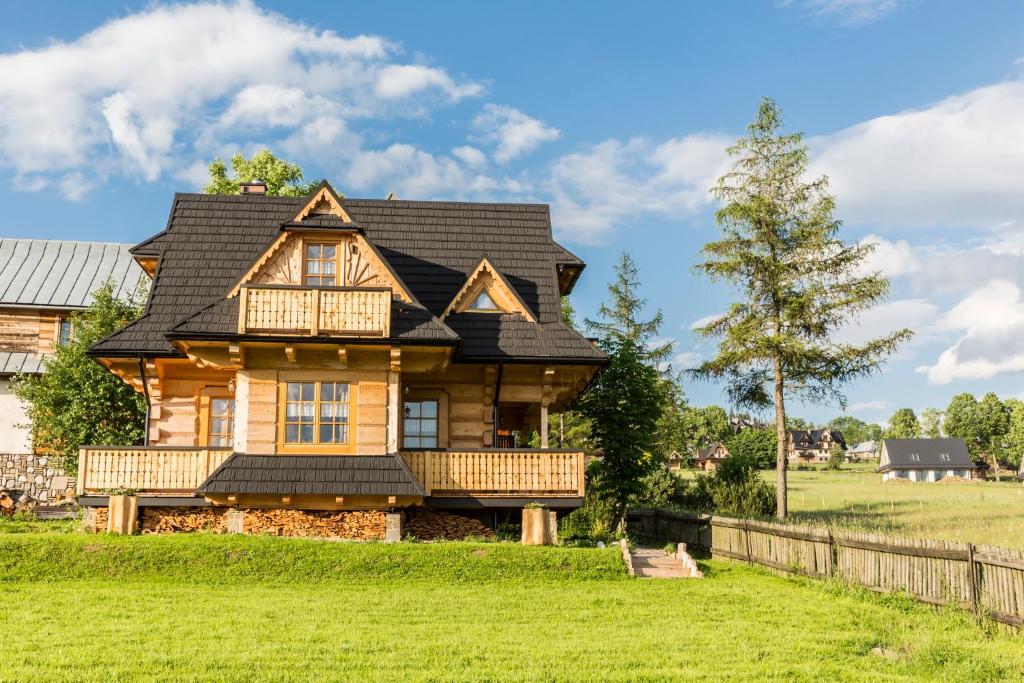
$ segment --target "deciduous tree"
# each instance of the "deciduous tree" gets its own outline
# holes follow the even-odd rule
[[[14,392],[25,404],[32,427],[35,446],[59,458],[63,469],[76,472],[79,447],[86,444],[131,445],[139,443],[144,437],[145,404],[143,396],[86,355],[92,345],[141,315],[145,289],[141,287],[127,299],[116,299],[112,283],[108,282],[95,292],[89,308],[72,316],[74,334],[69,342],[57,347],[54,354],[43,361],[44,373],[37,375],[17,375],[13,385]]]
[[[944,413],[940,410],[936,408],[925,408],[921,414],[920,419],[921,435],[927,438],[941,438],[943,435],[943,425]]]
[[[900,408],[894,412],[889,421],[889,426],[884,433],[884,438],[918,438],[921,434],[921,428],[916,415],[911,408]]]
[[[764,99],[747,135],[729,149],[733,168],[720,178],[712,193],[723,204],[716,215],[722,238],[705,245],[698,271],[713,279],[731,283],[739,296],[725,314],[698,330],[699,334],[720,339],[717,356],[693,371],[699,378],[725,380],[734,405],[759,408],[774,405],[777,436],[777,515],[782,519],[787,515],[785,430],[787,398],[798,398],[812,402],[831,401],[846,405],[841,389],[847,381],[870,374],[912,333],[905,329],[859,344],[843,342],[835,333],[886,296],[889,283],[878,273],[864,273],[864,264],[875,245],[867,243],[846,243],[838,237],[840,222],[833,217],[835,205],[825,177],[807,180],[808,150],[800,134],[782,134],[781,114],[773,101]]]
[[[317,182],[303,182],[303,170],[299,165],[279,158],[266,148],[257,152],[249,159],[240,154],[233,155],[230,162],[234,175],[229,178],[227,166],[223,160],[215,157],[209,164],[209,181],[203,192],[209,194],[239,194],[240,183],[261,180],[267,184],[267,194],[285,196],[304,196],[310,194],[317,185]]]

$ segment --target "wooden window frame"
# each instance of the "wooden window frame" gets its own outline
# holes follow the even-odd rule
[[[355,454],[358,441],[358,382],[350,378],[338,378],[321,376],[315,377],[307,373],[298,373],[293,376],[281,372],[278,383],[278,411],[276,443],[278,453],[285,454]],[[320,387],[323,382],[348,385],[348,441],[343,444],[333,443],[319,444],[319,425]],[[314,383],[314,431],[315,443],[285,443],[287,395],[287,387],[288,383]]]
[[[198,403],[197,415],[198,419],[198,445],[202,447],[211,447],[210,442],[211,400],[215,398],[235,400],[235,396],[227,386],[207,386],[202,389],[197,397]],[[237,435],[237,424],[238,416],[236,403],[232,410],[232,446],[219,446],[215,448],[233,448],[235,439]]]
[[[437,450],[449,448],[449,396],[446,390],[433,388],[409,388],[402,396],[401,404],[399,408],[398,441],[400,449],[404,449],[405,434],[404,429],[404,407],[406,402],[433,400],[438,402],[438,425],[437,448],[411,448],[407,450]]]
[[[74,324],[69,316],[58,316],[56,320],[56,327],[55,332],[54,347],[61,346],[71,342],[74,337]],[[69,332],[67,341],[65,342],[62,338],[62,333],[65,323],[68,325]]]
[[[303,286],[339,286],[344,280],[342,269],[343,262],[342,253],[345,245],[340,240],[322,239],[302,239],[300,243],[302,266],[302,275],[301,280]],[[312,260],[319,261],[321,264],[330,261],[322,258],[311,260],[308,256],[308,249],[313,246],[333,246],[335,250],[335,270],[333,283],[314,285],[309,283],[308,263]],[[323,274],[312,277],[322,278]]]

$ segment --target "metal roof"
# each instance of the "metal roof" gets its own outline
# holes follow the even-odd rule
[[[977,467],[970,457],[966,444],[962,439],[950,438],[909,438],[907,439],[884,439],[879,471],[886,471],[890,469],[976,469]]]
[[[123,297],[134,291],[144,273],[129,252],[130,244],[74,241],[0,238],[0,307],[17,307],[79,309],[87,307],[91,302],[92,293],[109,279],[113,281],[116,296]]]
[[[28,374],[38,374],[43,372],[42,363],[44,356],[40,354],[17,352],[0,352],[0,376],[12,375],[21,372]]]

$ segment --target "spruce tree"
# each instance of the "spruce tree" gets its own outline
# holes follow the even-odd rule
[[[745,136],[728,150],[733,164],[712,190],[722,205],[716,215],[722,238],[705,245],[697,271],[716,281],[724,281],[732,285],[738,297],[725,314],[698,330],[699,335],[720,339],[717,356],[693,371],[696,377],[725,381],[731,401],[739,407],[762,408],[774,405],[777,439],[777,515],[782,519],[787,515],[786,478],[786,400],[846,403],[840,388],[849,380],[871,374],[912,333],[905,329],[856,345],[837,340],[835,332],[886,296],[889,283],[878,273],[863,274],[863,264],[875,245],[844,243],[838,236],[840,222],[834,218],[835,200],[829,193],[827,177],[807,180],[808,150],[800,134],[783,134],[780,111],[772,100],[765,98]]]
[[[598,312],[600,320],[584,319],[588,330],[603,339],[622,341],[627,340],[637,345],[645,358],[658,363],[665,363],[671,355],[674,345],[673,341],[659,342],[655,339],[664,318],[660,309],[649,319],[644,321],[641,317],[647,301],[637,293],[640,286],[638,268],[628,252],[623,252],[615,268],[616,278],[608,287],[611,303],[602,303]]]

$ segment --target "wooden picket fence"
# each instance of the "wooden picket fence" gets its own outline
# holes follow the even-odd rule
[[[626,525],[631,535],[643,539],[678,542],[709,551],[714,558],[727,558],[767,567],[774,570],[817,578],[834,578],[878,592],[902,592],[931,605],[955,605],[1013,627],[1024,628],[1024,552],[999,547],[883,536],[879,535],[660,510],[630,510]]]

